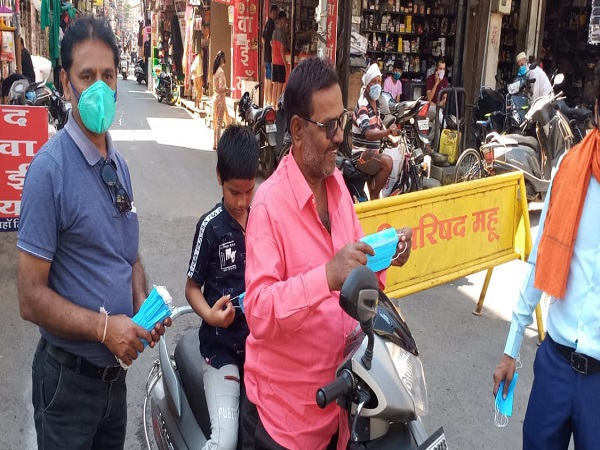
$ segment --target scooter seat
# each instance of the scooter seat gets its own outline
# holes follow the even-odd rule
[[[210,418],[205,398],[203,382],[202,359],[200,352],[198,329],[188,333],[180,340],[175,349],[174,356],[178,372],[180,376],[185,395],[195,418],[205,436],[210,436],[211,430]]]
[[[569,120],[573,120],[582,121],[586,119],[591,118],[592,114],[591,110],[583,108],[571,108],[563,101],[565,100],[561,100],[557,102],[559,109]]]
[[[539,143],[536,138],[529,136],[525,136],[518,134],[508,134],[501,137],[515,140],[518,145],[522,145],[530,147],[539,152],[540,148]]]

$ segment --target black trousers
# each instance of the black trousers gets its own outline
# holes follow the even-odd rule
[[[241,418],[240,433],[242,441],[242,450],[288,450],[280,445],[271,438],[265,429],[261,421],[256,407],[253,403],[249,401],[244,392],[241,401]],[[337,432],[332,436],[331,440],[325,450],[336,450],[339,432]]]

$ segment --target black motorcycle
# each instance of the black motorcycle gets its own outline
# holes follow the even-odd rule
[[[156,84],[155,91],[158,102],[162,102],[164,99],[168,105],[173,105],[176,103],[179,96],[179,90],[172,73],[172,69],[170,64],[166,64],[163,71],[160,67],[156,67],[155,70],[158,79]]]
[[[238,113],[240,117],[246,125],[252,127],[260,146],[259,165],[259,170],[262,176],[266,179],[273,173],[275,166],[275,152],[277,141],[277,136],[278,126],[276,122],[276,112],[272,106],[267,106],[262,108],[255,104],[252,100],[256,91],[260,87],[259,83],[253,88],[251,93],[245,92],[240,100],[238,107]]]
[[[584,108],[572,108],[568,106],[564,100],[561,99],[556,102],[557,107],[563,115],[564,114],[569,121],[574,140],[574,145],[579,143],[586,137],[588,130],[593,129],[593,113],[591,110]]]
[[[45,82],[31,83],[26,79],[21,79],[13,83],[9,92],[9,104],[15,105],[42,106],[48,110],[48,119],[49,125],[58,131],[66,125],[71,107],[70,103],[65,101],[63,97],[58,91],[47,86]]]
[[[145,64],[145,60],[141,58],[139,58],[136,63],[135,66],[134,71],[134,75],[139,85],[141,85],[143,81],[146,85],[148,82]]]

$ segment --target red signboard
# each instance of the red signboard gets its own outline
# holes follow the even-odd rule
[[[337,29],[338,15],[338,0],[329,0],[327,3],[327,18],[326,41],[326,47],[325,56],[335,62],[336,56]]]
[[[10,105],[0,105],[0,231],[16,231],[18,227],[22,193],[25,174],[34,155],[48,139],[48,113],[46,108],[42,107],[14,106]]]
[[[233,21],[232,37],[233,57],[233,90],[232,94],[233,98],[240,98],[242,93],[242,79],[258,81],[258,62],[259,28],[258,6],[259,0],[235,0],[235,7]]]

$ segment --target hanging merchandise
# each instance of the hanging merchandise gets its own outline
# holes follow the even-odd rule
[[[172,32],[171,36],[172,54],[173,61],[175,65],[176,72],[179,77],[182,77],[183,75],[182,63],[184,50],[183,47],[183,42],[181,33],[181,29],[179,23],[179,19],[177,15],[173,13],[171,21],[171,28]]]
[[[15,61],[15,50],[14,33],[10,31],[2,31],[1,49],[0,56],[0,61],[5,62],[11,62]]]
[[[589,24],[589,28],[588,43],[594,45],[600,44],[600,0],[592,0],[592,6],[591,11],[592,11]]]

